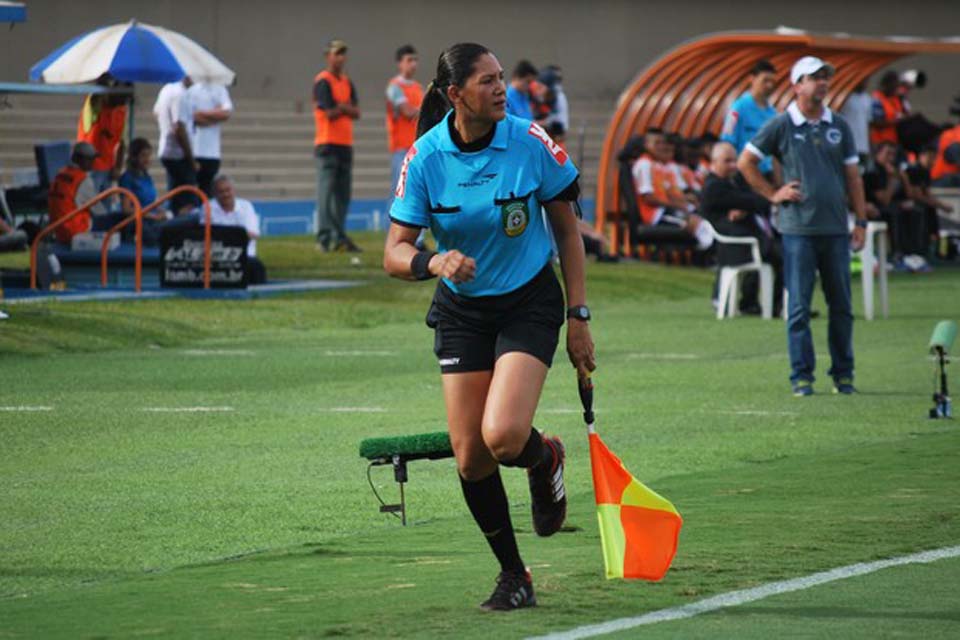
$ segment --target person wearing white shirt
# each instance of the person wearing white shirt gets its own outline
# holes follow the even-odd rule
[[[264,265],[256,256],[256,243],[260,235],[259,218],[251,202],[245,199],[236,197],[234,185],[232,179],[225,175],[219,174],[211,180],[214,199],[211,203],[211,221],[212,225],[241,227],[245,229],[249,238],[247,249],[247,268],[248,284],[261,284],[266,282],[266,270]]]
[[[868,169],[867,165],[871,160],[871,152],[869,136],[869,126],[873,110],[873,99],[867,90],[867,83],[864,81],[859,84],[850,95],[843,107],[841,113],[847,121],[850,126],[862,169]]]
[[[181,81],[169,83],[162,88],[157,97],[153,110],[159,126],[158,154],[167,173],[168,180],[167,187],[168,192],[181,185],[197,185],[197,167],[190,138],[190,132],[193,127],[189,96],[187,91],[192,84],[190,76],[185,76]],[[191,193],[179,193],[172,198],[171,208],[175,214],[199,205],[198,199]]]
[[[233,107],[228,91],[224,85],[202,82],[193,84],[186,92],[189,99],[192,119],[191,143],[199,167],[197,171],[197,184],[208,196],[212,196],[212,181],[219,171],[221,159],[221,124],[231,116]]]

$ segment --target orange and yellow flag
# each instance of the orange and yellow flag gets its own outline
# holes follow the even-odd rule
[[[589,442],[593,481],[606,574],[607,578],[636,578],[657,581],[663,578],[669,568],[677,549],[682,519],[673,504],[641,483],[629,473],[619,458],[608,449],[590,424]]]

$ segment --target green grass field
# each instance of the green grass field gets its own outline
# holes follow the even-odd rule
[[[410,463],[410,527],[379,513],[356,448],[361,438],[443,430],[444,414],[430,332],[422,322],[434,284],[390,281],[379,272],[379,236],[362,236],[364,264],[355,268],[344,255],[318,255],[306,238],[263,239],[260,252],[274,277],[336,277],[365,283],[352,289],[245,301],[162,301],[1,305],[13,317],[0,323],[0,478],[0,637],[487,637],[520,638],[682,605],[710,596],[837,567],[960,544],[960,432],[955,421],[927,421],[934,375],[925,347],[936,320],[960,317],[960,271],[945,267],[925,276],[892,276],[890,319],[855,323],[858,396],[829,395],[825,319],[813,321],[821,376],[815,397],[795,400],[789,393],[784,324],[752,318],[716,322],[708,305],[711,272],[643,264],[590,265],[588,285],[599,364],[596,376],[598,429],[634,475],[672,500],[686,519],[675,564],[663,582],[604,581],[584,433],[572,370],[561,352],[549,377],[535,424],[562,435],[568,448],[569,529],[547,540],[532,535],[525,476],[505,471],[523,557],[532,566],[540,607],[504,615],[481,613],[476,606],[491,590],[497,567],[463,505],[452,460]],[[960,635],[955,589],[960,582],[960,560],[890,569],[686,620],[645,627],[609,637],[907,637]],[[390,499],[398,495],[389,469],[376,468],[373,482]],[[2,266],[22,265],[22,256],[3,257]]]

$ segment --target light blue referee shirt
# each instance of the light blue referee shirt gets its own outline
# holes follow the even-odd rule
[[[777,115],[775,108],[769,104],[765,107],[759,107],[750,91],[746,91],[732,104],[726,116],[720,140],[731,143],[739,154],[769,120]],[[772,160],[768,157],[761,162],[759,167],[761,172],[768,174],[773,171]]]
[[[443,120],[417,140],[406,156],[390,212],[391,220],[402,225],[430,228],[441,252],[455,249],[477,261],[475,280],[457,285],[445,278],[444,283],[458,294],[472,297],[504,294],[517,289],[531,280],[550,260],[552,253],[551,237],[541,214],[541,206],[571,185],[578,176],[578,171],[564,150],[551,139],[539,125],[510,115],[498,123],[492,140],[486,148],[475,152],[462,152],[450,136],[447,120],[453,116],[452,110]]]

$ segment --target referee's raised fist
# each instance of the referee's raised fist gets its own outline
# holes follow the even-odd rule
[[[456,249],[436,255],[431,262],[430,268],[432,272],[457,284],[471,281],[475,277],[476,267],[476,262],[473,258],[466,256]]]

